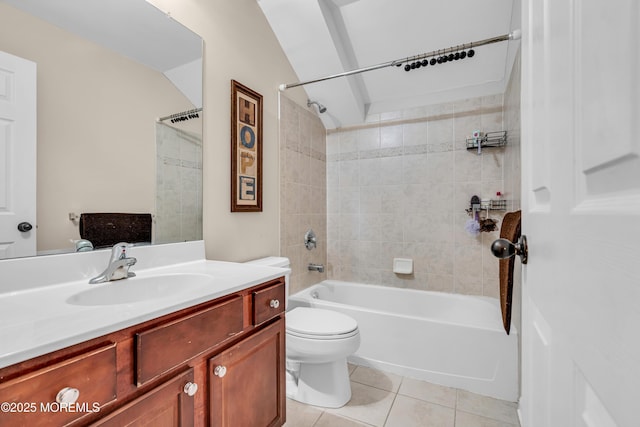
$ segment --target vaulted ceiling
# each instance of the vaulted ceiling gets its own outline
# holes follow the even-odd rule
[[[300,81],[306,81],[485,39],[510,33],[519,27],[520,0],[257,0],[297,75]],[[394,66],[355,75],[304,85],[309,98],[326,106],[327,112],[319,116],[328,129],[364,123],[367,115],[504,92],[519,41],[508,41],[477,47],[474,57],[405,71],[403,67]]]
[[[168,19],[165,13],[145,1],[117,0],[1,0],[6,3],[41,19],[128,57],[160,72],[164,72],[202,58],[202,42],[200,37],[173,20]]]

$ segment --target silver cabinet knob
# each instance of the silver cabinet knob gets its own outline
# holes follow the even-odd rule
[[[80,393],[78,389],[70,387],[65,387],[58,392],[55,399],[57,403],[64,404],[72,404],[76,402],[78,398]]]
[[[215,375],[221,378],[225,376],[227,372],[227,368],[225,366],[221,365],[217,366],[216,366],[214,370],[214,375]]]
[[[196,383],[188,382],[187,382],[184,387],[184,393],[191,397],[195,395],[198,390],[198,386]]]
[[[278,308],[280,304],[279,300],[275,299],[274,299],[270,301],[270,307],[273,308]]]
[[[506,239],[499,239],[494,241],[491,246],[491,250],[494,256],[501,259],[506,259],[516,255],[520,256],[522,264],[527,264],[528,258],[528,248],[526,236],[523,234],[515,244]]]

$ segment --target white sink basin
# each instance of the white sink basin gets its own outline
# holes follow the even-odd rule
[[[196,293],[212,287],[212,277],[204,274],[180,273],[182,274],[167,274],[129,278],[96,285],[92,288],[75,294],[68,298],[66,302],[73,305],[93,306],[127,304],[176,296],[183,294]]]

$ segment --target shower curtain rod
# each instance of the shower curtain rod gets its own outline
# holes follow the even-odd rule
[[[421,60],[430,57],[457,52],[457,51],[490,44],[510,40],[516,40],[521,38],[521,30],[514,30],[513,32],[506,34],[473,42],[467,43],[444,49],[435,50],[430,52],[400,59],[349,71],[320,78],[296,83],[282,84],[278,87],[280,91],[309,84],[352,75],[375,70],[392,66],[398,66],[404,63],[414,61]]]
[[[190,114],[194,114],[202,111],[204,109],[200,108],[195,108],[197,109],[193,109],[177,113],[172,114],[167,116],[158,118],[156,121],[159,122],[170,119],[173,119],[186,116]]]

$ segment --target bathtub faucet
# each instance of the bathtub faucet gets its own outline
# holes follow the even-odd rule
[[[320,273],[323,273],[324,271],[324,265],[322,264],[317,264],[309,263],[308,266],[308,270],[311,271],[316,271]]]

